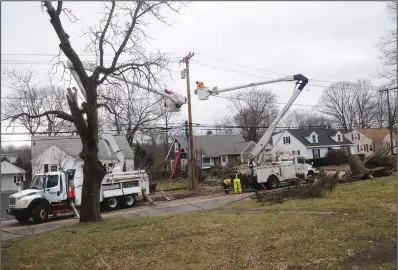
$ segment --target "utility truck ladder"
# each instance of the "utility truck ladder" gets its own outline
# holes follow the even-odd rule
[[[173,166],[171,173],[169,177],[169,180],[172,180],[176,169],[178,165],[178,164],[181,154],[182,149],[178,149],[180,150],[178,152],[175,160]]]

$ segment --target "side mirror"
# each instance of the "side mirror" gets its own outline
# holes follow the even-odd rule
[[[47,188],[45,189],[43,190],[45,191],[49,191],[51,189]]]

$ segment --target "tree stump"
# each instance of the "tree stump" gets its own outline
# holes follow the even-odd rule
[[[353,179],[354,178],[361,178],[364,176],[368,175],[371,171],[371,170],[365,167],[365,166],[360,159],[358,155],[349,155],[348,158],[348,163],[352,172]]]

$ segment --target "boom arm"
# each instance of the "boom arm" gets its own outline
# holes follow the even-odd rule
[[[109,74],[108,76],[118,80],[126,82],[130,84],[146,90],[160,95],[166,98],[165,104],[167,111],[172,112],[180,111],[181,106],[186,103],[186,98],[176,93],[166,90],[163,92],[148,88],[140,85],[131,80],[123,78],[117,75]],[[122,172],[124,163],[124,155],[121,150],[118,146],[114,137],[111,133],[105,121],[101,115],[99,115],[101,124],[102,132],[102,138],[105,142],[105,146],[108,152],[109,156],[112,156],[112,152],[116,155],[117,159],[115,166],[111,172]],[[85,99],[87,98],[85,92],[83,85],[77,73],[74,68],[73,64],[68,59],[67,66],[69,69]],[[96,67],[84,62],[83,61],[83,66],[85,70],[93,72]]]
[[[220,93],[250,87],[273,83],[277,82],[288,81],[296,81],[297,88],[295,89],[293,94],[288,102],[280,112],[276,118],[256,145],[253,149],[249,154],[249,160],[251,164],[259,155],[270,139],[275,128],[278,124],[281,119],[285,114],[291,106],[308,82],[307,78],[301,74],[296,75],[283,77],[278,79],[263,81],[255,83],[251,83],[234,87],[219,89],[216,87],[210,90],[210,89],[204,86],[202,82],[196,82],[198,87],[195,92],[200,100],[207,100],[211,95],[214,96]]]

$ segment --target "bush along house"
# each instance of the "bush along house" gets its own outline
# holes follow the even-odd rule
[[[247,163],[248,154],[256,144],[252,141],[245,141],[241,135],[205,135],[201,136],[194,136],[194,147],[196,154],[195,158],[198,165],[203,169],[208,169],[219,166],[224,167],[232,164],[234,165]],[[188,146],[188,142],[186,136],[176,136],[167,154],[166,159],[168,162],[168,170],[172,171],[175,164],[177,161],[176,170],[180,171],[186,171],[187,169],[189,157]]]

